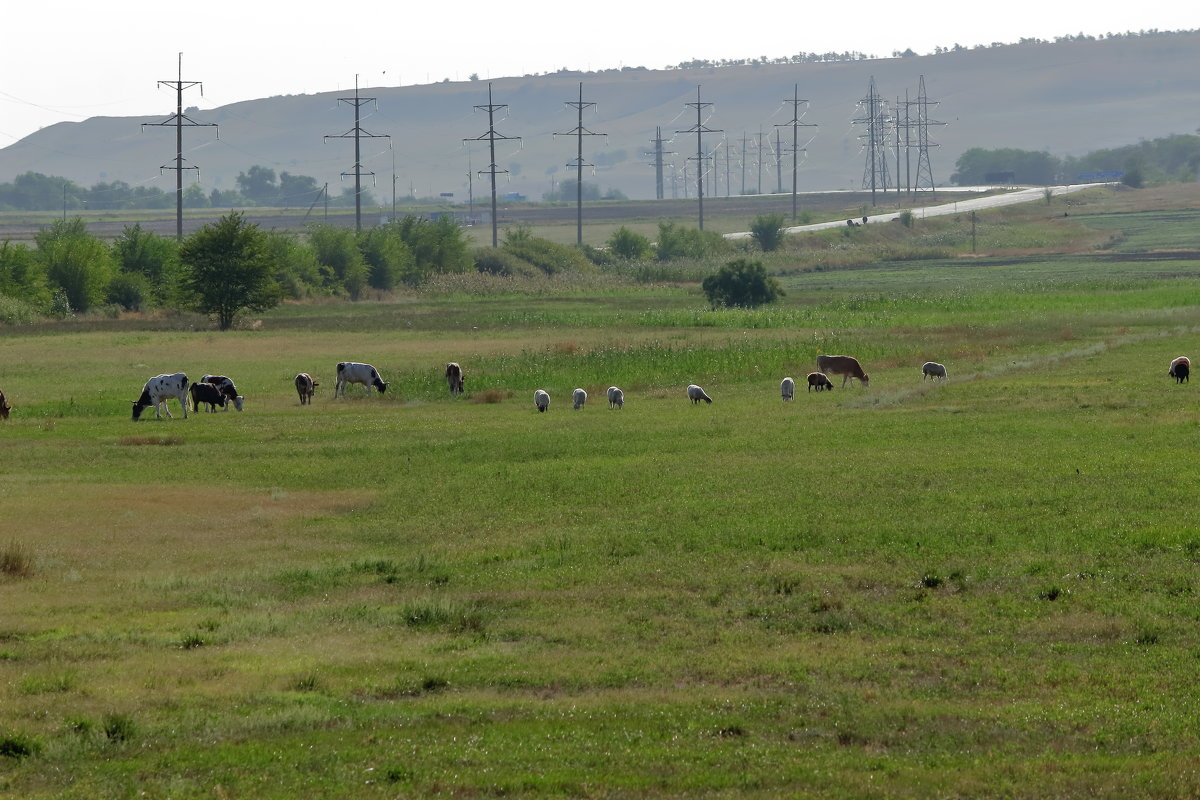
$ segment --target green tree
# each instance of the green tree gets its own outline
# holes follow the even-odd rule
[[[622,226],[612,233],[607,242],[607,246],[612,253],[619,258],[627,260],[641,260],[649,256],[652,251],[652,245],[648,238]]]
[[[112,250],[116,265],[121,272],[139,274],[145,277],[153,289],[163,297],[168,293],[178,262],[178,246],[175,240],[142,229],[139,222],[125,227],[121,235],[113,241]]]
[[[738,259],[723,266],[716,274],[706,277],[702,283],[702,288],[713,309],[721,306],[751,308],[775,301],[785,294],[777,279],[768,276],[761,262],[744,259]]]
[[[403,276],[411,272],[414,261],[413,255],[403,238],[398,223],[393,222],[362,232],[358,237],[359,249],[368,268],[368,282],[371,287],[385,291],[393,289]]]
[[[308,232],[309,242],[314,251],[317,261],[330,271],[334,285],[344,290],[352,300],[358,300],[363,290],[368,286],[369,270],[361,252],[358,248],[354,231],[347,228],[340,228],[325,224],[311,225]]]
[[[751,237],[763,252],[771,252],[778,249],[784,241],[784,227],[785,219],[782,214],[767,214],[758,216],[751,222]]]
[[[285,171],[279,174],[278,203],[283,206],[308,206],[317,200],[322,190],[315,178],[303,175],[293,175]]]
[[[667,261],[683,258],[700,259],[710,255],[720,254],[729,250],[728,242],[719,234],[711,231],[704,231],[697,228],[686,228],[667,221],[660,221],[658,225],[659,231],[656,246],[656,256],[659,261]]]
[[[86,223],[79,217],[68,220],[58,220],[35,234],[38,258],[42,265],[51,288],[62,289],[72,310],[83,312],[104,301],[107,288],[114,272],[110,249],[104,242],[87,231]]]
[[[273,276],[276,267],[267,235],[254,224],[246,222],[240,213],[232,213],[194,233],[181,244],[179,255],[183,270],[182,287],[190,296],[190,306],[198,312],[215,316],[219,329],[223,331],[232,327],[237,315],[243,311],[264,312],[280,303],[283,292]]]
[[[277,201],[279,194],[279,187],[276,181],[276,173],[272,169],[254,164],[247,172],[239,173],[236,179],[237,186],[243,196],[251,202],[257,205],[274,205]]]
[[[37,258],[36,252],[23,243],[14,243],[5,239],[0,245],[0,294],[24,300],[36,304],[49,303],[49,293],[46,288],[44,270]]]

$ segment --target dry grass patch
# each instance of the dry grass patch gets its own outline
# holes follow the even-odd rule
[[[124,446],[178,446],[184,444],[184,439],[180,436],[125,436],[118,439],[118,444]]]
[[[0,575],[18,578],[28,578],[34,574],[33,557],[27,548],[19,542],[10,542],[0,553]]]

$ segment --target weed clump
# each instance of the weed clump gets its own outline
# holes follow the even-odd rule
[[[9,543],[0,553],[0,574],[18,578],[25,578],[32,577],[34,570],[33,557],[21,543],[13,541]]]

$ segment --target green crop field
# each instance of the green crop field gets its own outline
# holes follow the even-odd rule
[[[0,345],[0,385],[15,410],[0,430],[0,796],[17,798],[830,797],[1185,797],[1199,794],[1200,532],[1194,501],[1200,481],[1200,389],[1166,377],[1172,357],[1200,353],[1200,261],[1103,254],[894,262],[784,274],[785,300],[762,310],[709,311],[695,284],[612,285],[558,294],[418,295],[377,302],[286,305],[228,334],[193,328],[190,319],[66,321],[5,329]],[[244,412],[202,413],[131,423],[130,403],[151,374],[229,374],[246,398]],[[871,385],[807,394],[803,380],[823,351],[858,355]],[[355,387],[333,400],[334,365],[340,359],[373,362],[391,384],[383,396]],[[465,367],[467,396],[451,400],[440,372],[449,359]],[[300,406],[291,382],[303,370],[321,382],[313,406]],[[715,403],[693,406],[683,395],[688,382],[703,384]],[[947,382],[922,382],[923,360],[946,363]],[[612,383],[625,389],[625,409],[609,410],[603,391]],[[787,374],[801,382],[795,401],[781,402],[778,383]],[[553,396],[545,415],[531,401],[539,387]],[[582,411],[569,406],[576,385],[591,395]]]

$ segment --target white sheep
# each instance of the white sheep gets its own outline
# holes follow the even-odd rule
[[[615,386],[610,386],[607,391],[608,400],[610,405],[610,409],[619,409],[623,408],[623,391],[619,388]]]
[[[538,411],[541,412],[545,412],[550,404],[550,396],[545,390],[540,389],[535,391],[534,396],[534,401]]]
[[[573,408],[576,410],[580,409],[586,402],[587,398],[587,392],[582,388],[576,388],[573,392]]]
[[[693,404],[696,404],[703,400],[710,405],[713,401],[712,400],[701,387],[695,384],[692,384],[687,387],[687,396],[692,400]]]
[[[923,364],[922,369],[923,381],[928,378],[937,379],[947,379],[947,370],[945,365],[935,362],[930,361]]]
[[[785,377],[782,381],[780,387],[782,398],[785,401],[790,401],[794,398],[795,384],[794,378],[789,377]]]

